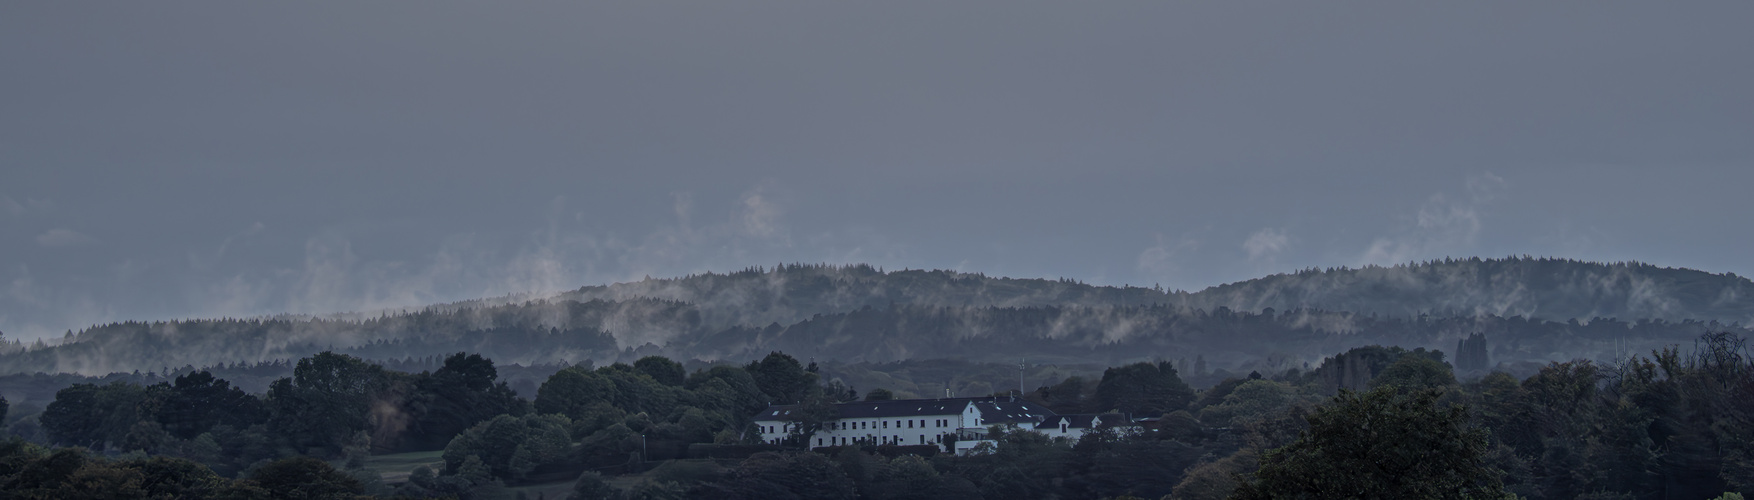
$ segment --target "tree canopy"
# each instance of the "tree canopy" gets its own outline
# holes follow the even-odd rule
[[[1243,500],[1287,498],[1328,499],[1507,499],[1498,472],[1486,463],[1487,432],[1470,425],[1468,411],[1462,407],[1444,408],[1437,403],[1438,392],[1427,390],[1403,392],[1387,386],[1364,393],[1345,391],[1306,417],[1310,427],[1291,444],[1265,453],[1252,481],[1242,485],[1232,499]]]

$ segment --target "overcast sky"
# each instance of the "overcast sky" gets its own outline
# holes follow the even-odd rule
[[[1275,272],[1460,256],[1536,255],[1645,262],[1754,276],[1749,194],[1754,170],[1754,2],[686,2],[0,2],[0,333],[25,340],[105,321],[365,310],[788,262],[858,263],[1193,289]]]

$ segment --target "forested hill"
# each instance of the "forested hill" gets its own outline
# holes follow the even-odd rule
[[[488,299],[436,306],[420,311],[371,317],[234,319],[117,323],[86,328],[57,345],[28,348],[15,343],[0,349],[0,373],[37,372],[103,373],[298,358],[332,348],[371,359],[416,358],[459,351],[478,352],[506,363],[606,362],[654,353],[680,358],[747,360],[777,350],[826,359],[869,361],[954,357],[982,360],[1027,358],[1095,363],[1203,355],[1216,363],[1317,360],[1345,348],[1369,343],[1449,349],[1473,333],[1486,335],[1493,362],[1609,356],[1616,350],[1686,342],[1707,330],[1743,329],[1750,306],[1748,279],[1635,264],[1600,264],[1538,259],[1471,260],[1308,272],[1273,276],[1191,293],[1150,288],[1093,286],[1070,280],[997,278],[951,271],[885,271],[868,266],[795,265],[587,287],[538,300]]]
[[[943,270],[909,270],[887,271],[863,264],[847,266],[807,265],[781,265],[770,269],[752,268],[728,274],[706,273],[671,279],[655,279],[602,286],[589,286],[560,295],[558,299],[585,301],[596,300],[623,301],[636,298],[654,298],[688,303],[700,308],[703,323],[715,326],[790,324],[820,315],[900,304],[957,307],[1106,306],[1132,306],[1184,302],[1186,294],[1153,288],[1094,286],[1067,279],[1019,279]]]
[[[1749,324],[1754,321],[1754,281],[1732,274],[1713,274],[1696,270],[1660,267],[1636,262],[1606,264],[1571,260],[1523,257],[1503,259],[1454,259],[1388,267],[1343,268],[1282,274],[1213,287],[1191,295],[1186,305],[1209,309],[1222,306],[1240,310],[1315,308],[1370,314],[1408,316],[1465,316],[1470,315],[1519,316],[1556,321],[1614,318],[1629,321],[1641,319],[1694,320]]]
[[[816,315],[898,304],[982,307],[1173,305],[1210,311],[1222,306],[1238,311],[1313,309],[1408,317],[1488,315],[1562,321],[1601,318],[1717,321],[1721,323],[1754,324],[1754,282],[1739,276],[1635,263],[1599,263],[1560,259],[1515,257],[1502,259],[1449,259],[1384,267],[1314,269],[1216,286],[1192,293],[1134,286],[1094,286],[1067,279],[1018,279],[942,270],[883,271],[870,266],[784,265],[769,269],[753,268],[727,274],[710,273],[583,288],[561,295],[559,299],[624,301],[635,298],[655,298],[697,305],[705,323],[715,326],[789,324]]]

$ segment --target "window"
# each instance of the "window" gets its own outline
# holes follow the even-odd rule
[[[888,421],[883,421],[882,424],[882,428],[888,428]]]
[[[910,421],[909,419],[907,427],[909,428],[913,428],[914,427],[914,423],[911,419]]]
[[[823,440],[822,438],[818,438],[817,441],[817,446],[822,446],[823,444]]]

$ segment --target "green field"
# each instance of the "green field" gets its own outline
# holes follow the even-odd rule
[[[525,498],[531,500],[543,499],[548,500],[561,500],[566,498],[572,493],[573,480],[563,481],[513,487],[506,489],[514,499],[517,493],[523,493]]]
[[[370,457],[366,461],[365,468],[380,473],[385,484],[396,484],[404,482],[414,469],[422,465],[426,465],[430,467],[436,472],[443,469],[442,451],[418,452],[378,455]]]
[[[393,485],[405,482],[415,468],[425,465],[437,472],[443,469],[442,451],[417,452],[377,455],[371,457],[366,460],[365,468],[379,473],[384,484]],[[571,492],[574,480],[567,480],[505,488],[506,498],[515,498],[516,493],[523,493],[527,499],[545,498],[553,500],[566,498]]]
[[[367,458],[365,468],[380,473],[384,484],[393,485],[405,482],[412,471],[422,465],[430,466],[435,472],[443,469],[442,451],[418,452],[378,455]],[[686,459],[667,461],[643,473],[620,475],[606,475],[607,482],[617,488],[626,490],[644,481],[662,479],[667,476],[699,474],[703,470],[715,469],[724,466],[713,459]],[[563,499],[570,495],[575,478],[556,481],[507,487],[503,491],[507,498],[514,498],[520,492],[528,499]],[[668,477],[672,481],[678,478]]]

